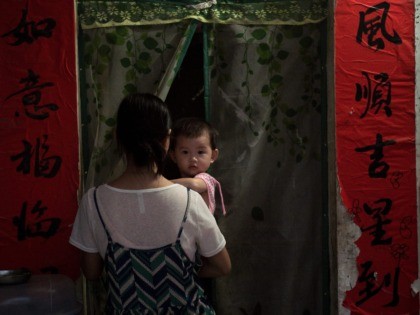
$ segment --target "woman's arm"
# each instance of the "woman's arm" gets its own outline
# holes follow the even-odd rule
[[[231,264],[230,257],[226,248],[225,248],[217,254],[213,256],[209,257],[201,257],[203,265],[200,270],[198,274],[199,277],[216,277],[225,276],[229,274],[231,270]]]
[[[98,254],[100,253],[89,253],[82,251],[81,252],[81,268],[83,273],[87,280],[95,280],[99,279],[102,274],[103,268],[103,262],[102,257]]]

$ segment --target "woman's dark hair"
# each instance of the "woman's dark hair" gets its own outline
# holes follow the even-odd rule
[[[168,136],[171,125],[171,119],[169,111],[165,103],[159,97],[146,93],[135,93],[125,97],[121,102],[118,109],[117,116],[116,139],[121,150],[132,157],[136,166],[142,167],[146,166],[151,170],[156,164],[157,170],[157,174],[162,174],[166,153],[166,151],[163,145],[163,140]]]
[[[171,150],[174,150],[176,145],[176,141],[179,136],[184,136],[188,138],[195,138],[200,136],[207,132],[209,136],[211,148],[214,150],[217,148],[217,141],[218,133],[216,129],[209,123],[199,118],[195,117],[186,117],[180,119],[176,121],[173,127],[171,134]]]

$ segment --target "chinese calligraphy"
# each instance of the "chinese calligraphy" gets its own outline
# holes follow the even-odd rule
[[[50,18],[43,19],[38,22],[31,21],[27,21],[28,12],[28,8],[22,9],[22,16],[20,21],[17,27],[6,33],[2,34],[2,38],[3,37],[13,36],[17,40],[9,45],[16,46],[23,44],[21,43],[26,43],[31,44],[40,37],[46,37],[48,38],[52,36],[52,31],[56,25],[55,20]]]
[[[362,98],[366,99],[366,105],[365,110],[360,117],[361,118],[365,117],[369,109],[375,109],[375,114],[377,114],[382,107],[382,105],[386,115],[388,117],[392,116],[392,111],[390,107],[391,101],[391,84],[389,81],[388,74],[384,73],[381,73],[374,75],[374,79],[378,81],[375,87],[372,89],[371,84],[372,86],[371,79],[366,71],[362,71],[362,75],[365,76],[367,82],[367,86],[363,86],[357,82],[356,87],[356,95],[355,100],[359,102]]]
[[[359,12],[359,25],[357,33],[356,40],[358,43],[362,43],[363,35],[367,35],[367,42],[368,46],[372,47],[376,47],[376,50],[380,50],[385,48],[385,44],[384,39],[377,37],[379,30],[385,39],[394,44],[401,44],[402,41],[398,33],[394,31],[393,35],[389,34],[386,28],[386,24],[390,6],[389,2],[383,2],[366,10],[366,12]],[[383,13],[379,15],[382,9]]]
[[[57,218],[49,218],[37,221],[31,225],[27,223],[27,202],[24,202],[22,206],[21,212],[20,216],[13,218],[13,223],[17,228],[17,239],[20,241],[27,239],[29,237],[38,237],[48,238],[55,235],[61,223],[61,219]],[[42,207],[42,201],[38,200],[35,205],[30,212],[32,214],[36,214],[36,219],[43,217],[48,207]]]
[[[374,230],[370,234],[374,236],[374,238],[370,245],[384,245],[391,244],[392,240],[392,237],[387,237],[389,238],[383,239],[386,232],[382,227],[391,223],[391,219],[386,219],[385,217],[389,212],[392,206],[392,200],[388,198],[383,198],[373,202],[376,204],[382,203],[385,205],[382,207],[372,208],[366,203],[363,205],[365,213],[371,216],[376,220],[376,224],[366,227],[361,229],[363,233],[364,231]]]
[[[383,150],[384,146],[394,145],[396,142],[393,140],[382,141],[382,135],[377,133],[376,138],[376,144],[367,146],[360,148],[355,148],[356,152],[364,152],[372,150],[374,152],[370,155],[370,159],[374,161],[369,165],[368,173],[370,178],[386,178],[389,166],[386,162],[380,160],[384,157]]]
[[[0,1],[0,21],[1,97],[0,121],[4,122],[0,132],[0,146],[2,150],[0,157],[3,172],[2,193],[1,229],[4,235],[10,236],[4,242],[0,256],[2,263],[11,267],[20,268],[22,261],[34,274],[45,273],[63,273],[75,278],[80,274],[75,257],[70,257],[70,253],[77,253],[67,241],[71,223],[77,209],[77,191],[80,181],[78,148],[78,96],[77,45],[75,5],[73,0],[43,1],[18,0],[20,1]]]
[[[414,43],[411,39],[413,34],[406,30],[413,28],[409,12],[415,1],[341,1],[342,5],[343,11],[339,13],[337,33],[341,41],[337,46],[337,61],[340,67],[335,73],[343,85],[338,84],[338,93],[342,87],[344,92],[339,95],[337,133],[341,137],[337,142],[343,161],[340,166],[343,173],[341,180],[343,192],[342,197],[350,214],[362,233],[356,243],[360,250],[357,258],[358,266],[358,276],[356,285],[349,291],[344,304],[352,314],[399,314],[418,313],[418,302],[410,296],[410,285],[417,276],[417,261],[409,262],[403,264],[403,260],[409,260],[410,255],[417,254],[416,219],[416,209],[415,178],[412,174],[415,163],[414,136],[414,104],[409,104],[414,97],[413,89]],[[349,24],[353,26],[353,38],[347,38]],[[360,108],[357,115],[353,115],[356,101]],[[351,22],[342,18],[344,12]],[[349,78],[359,78],[354,81],[349,83]],[[341,147],[339,140],[345,142]]]
[[[27,116],[33,119],[39,120],[43,120],[49,117],[49,113],[48,110],[53,111],[57,111],[59,107],[53,103],[42,105],[38,105],[41,100],[41,89],[48,87],[54,86],[53,82],[46,82],[38,85],[40,76],[30,69],[28,71],[28,76],[20,80],[20,84],[24,84],[24,88],[8,96],[6,100],[21,93],[25,93],[22,98],[22,102],[25,108],[25,112]]]
[[[399,301],[398,288],[398,284],[399,274],[400,270],[399,267],[395,268],[393,281],[391,273],[388,273],[383,276],[383,281],[378,285],[379,282],[377,273],[369,270],[373,265],[372,261],[367,261],[361,264],[361,266],[364,269],[358,279],[358,282],[364,284],[365,288],[359,291],[359,295],[362,296],[355,304],[359,307],[361,305],[371,298],[376,295],[381,291],[382,287],[389,287],[393,284],[393,289],[392,300],[388,303],[382,306],[389,307],[396,306]]]
[[[24,146],[24,150],[17,154],[12,156],[11,159],[13,161],[21,160],[21,161],[16,170],[25,174],[29,174],[31,170],[31,160],[34,156],[34,173],[35,177],[40,177],[51,178],[55,176],[59,170],[61,165],[62,161],[61,157],[57,156],[51,156],[47,157],[46,155],[50,147],[46,143],[48,138],[47,134],[43,136],[43,141],[39,138],[36,139],[36,144],[34,150],[32,144],[25,140],[21,140]]]

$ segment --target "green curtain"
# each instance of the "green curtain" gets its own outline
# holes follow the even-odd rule
[[[124,166],[124,161],[120,159],[113,136],[116,112],[119,102],[126,94],[134,92],[151,92],[165,99],[171,84],[181,63],[195,30],[196,22],[185,21],[177,24],[126,27],[124,26],[83,30],[83,41],[84,53],[82,59],[85,76],[85,85],[82,92],[86,94],[87,123],[85,136],[88,143],[85,159],[89,160],[85,184],[86,189],[119,175]]]
[[[78,14],[81,26],[85,29],[91,28],[128,25],[152,25],[179,22],[183,20],[192,19],[207,23],[228,24],[240,24],[244,25],[255,24],[261,25],[298,24],[315,23],[323,20],[327,15],[327,0],[279,0],[275,1],[255,0],[238,0],[234,1],[220,0],[210,0],[206,1],[196,0],[173,1],[169,0],[95,1],[97,0],[78,0]]]
[[[215,25],[209,37],[210,59],[211,122],[219,131],[219,159],[213,164],[211,172],[222,184],[228,216],[219,218],[219,225],[227,240],[227,247],[232,259],[232,273],[226,277],[215,280],[213,293],[218,315],[285,314],[322,314],[322,238],[321,131],[321,99],[320,24],[308,24],[301,26],[265,26]]]

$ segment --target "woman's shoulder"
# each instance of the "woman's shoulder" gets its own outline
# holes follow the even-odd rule
[[[160,188],[160,192],[167,194],[170,199],[174,202],[179,201],[186,202],[189,198],[190,206],[195,209],[203,207],[207,207],[204,201],[199,193],[182,185],[178,184],[174,184],[165,187],[161,189]]]
[[[189,190],[190,198],[190,213],[192,213],[194,217],[203,217],[207,218],[208,214],[212,216],[210,211],[206,203],[201,195],[197,192],[191,189]]]
[[[167,187],[167,189],[163,190],[163,191],[167,193],[170,198],[175,201],[176,200],[180,201],[184,203],[188,201],[189,199],[190,206],[194,207],[195,208],[197,207],[197,203],[199,203],[202,199],[201,195],[197,192],[182,185],[178,184],[174,184],[172,185]]]

